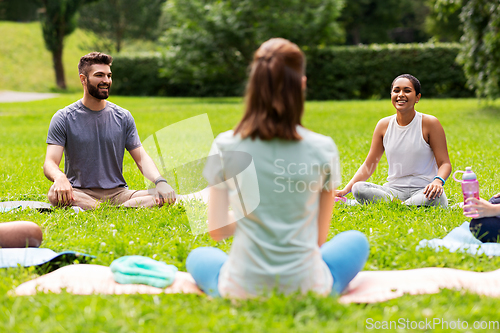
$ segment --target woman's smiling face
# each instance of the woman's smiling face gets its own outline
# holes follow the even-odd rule
[[[420,100],[421,94],[416,95],[416,92],[412,83],[409,79],[405,78],[400,78],[393,82],[393,86],[391,92],[391,99],[392,103],[396,110],[402,112],[412,110],[414,109],[414,105]]]

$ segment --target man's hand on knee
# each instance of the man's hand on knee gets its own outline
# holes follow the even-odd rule
[[[68,206],[72,204],[75,199],[72,186],[65,175],[55,179],[53,184],[49,192],[49,201],[58,205],[63,206]]]

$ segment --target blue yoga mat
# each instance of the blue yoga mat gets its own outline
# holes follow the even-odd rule
[[[87,254],[83,254],[72,251],[68,251],[57,253],[52,250],[44,248],[0,248],[0,268],[14,267],[23,266],[21,267],[40,266],[47,266],[49,270],[53,270],[65,265],[74,263],[77,259],[79,263],[85,262],[96,257]]]

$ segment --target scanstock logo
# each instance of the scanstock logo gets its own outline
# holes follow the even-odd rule
[[[210,199],[208,193],[211,186],[228,190],[230,208],[233,212],[236,221],[253,212],[260,203],[259,185],[255,166],[251,155],[245,152],[237,151],[220,151],[214,143],[213,133],[207,114],[202,114],[178,122],[163,128],[145,139],[142,144],[145,150],[153,160],[162,175],[174,189],[177,195],[176,205],[181,203],[185,208],[191,231],[196,235],[209,231],[207,223],[207,204]],[[145,182],[150,191],[154,194],[154,185],[145,177]],[[235,221],[227,221],[231,223]]]

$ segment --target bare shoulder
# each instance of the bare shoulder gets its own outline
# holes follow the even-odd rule
[[[426,114],[422,114],[422,124],[424,128],[431,128],[442,127],[438,119],[434,116]]]
[[[424,114],[422,114],[422,133],[425,141],[428,143],[432,142],[431,138],[435,138],[441,141],[446,140],[445,135],[444,129],[439,121],[435,116]]]
[[[374,133],[374,134],[378,134],[382,136],[384,136],[388,128],[390,121],[393,116],[389,116],[379,120],[375,128]]]

